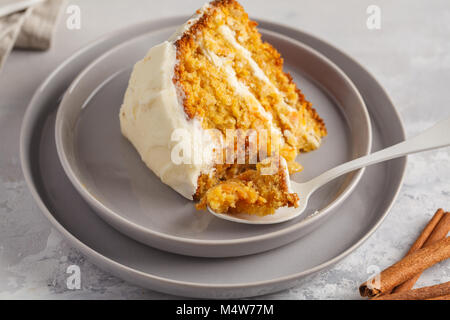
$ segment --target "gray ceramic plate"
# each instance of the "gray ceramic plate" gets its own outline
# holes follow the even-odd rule
[[[65,172],[81,195],[102,218],[120,231],[137,240],[160,249],[181,254],[208,257],[226,257],[252,254],[272,249],[286,244],[303,236],[318,226],[352,191],[361,177],[362,171],[353,173],[322,188],[311,200],[306,212],[300,217],[290,222],[274,225],[241,225],[219,219],[208,212],[197,212],[192,201],[187,200],[165,185],[146,167],[131,144],[121,136],[118,115],[133,64],[144,56],[150,47],[163,41],[173,32],[173,27],[140,36],[109,51],[91,64],[75,79],[65,94],[58,110],[56,122],[56,145]],[[339,164],[367,154],[371,146],[371,135],[370,120],[363,99],[348,77],[329,60],[316,51],[294,40],[273,32],[261,30],[264,38],[282,53],[288,70],[324,119],[329,133],[319,150],[299,157],[305,169],[293,179],[303,181]]]
[[[306,277],[335,263],[354,250],[375,231],[387,214],[400,189],[406,162],[405,158],[395,160],[368,168],[355,190],[340,208],[338,213],[333,215],[318,228],[298,241],[268,252],[236,258],[198,258],[173,254],[157,250],[128,238],[100,219],[83,200],[67,178],[58,159],[54,138],[55,117],[60,98],[75,77],[93,60],[114,46],[136,36],[153,30],[176,25],[183,21],[186,17],[154,21],[134,26],[106,36],[77,52],[53,72],[38,90],[31,102],[24,119],[21,137],[21,161],[25,178],[32,194],[42,211],[55,227],[78,249],[101,268],[138,285],[163,292],[190,297],[233,298],[252,296],[278,291],[300,283]],[[372,120],[373,150],[377,150],[405,139],[400,119],[387,95],[374,78],[352,59],[323,41],[297,30],[267,22],[260,22],[263,28],[278,32],[306,43],[328,57],[350,76],[364,98]]]

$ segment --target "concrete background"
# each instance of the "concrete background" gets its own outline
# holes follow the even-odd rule
[[[75,50],[106,33],[142,21],[184,14],[189,15],[203,4],[203,0],[81,0],[68,2],[81,7],[81,30],[70,30],[65,27],[68,14],[64,14],[57,29],[54,47],[46,52],[13,51],[0,75],[0,299],[32,298],[51,299],[79,299],[172,298],[172,297],[133,286],[97,268],[75,250],[53,229],[34,203],[22,176],[19,157],[19,132],[23,114],[34,91],[54,68]],[[333,1],[279,0],[275,1],[241,0],[251,16],[286,24],[311,33],[328,41],[348,53],[370,70],[386,89],[400,113],[409,137],[450,115],[449,99],[450,69],[450,3],[446,0],[423,1],[417,0],[377,1],[353,0]],[[449,148],[410,156],[404,186],[390,214],[374,235],[357,250],[330,270],[318,273],[301,286],[264,297],[270,299],[358,299],[357,287],[368,276],[366,271],[369,264],[384,268],[396,261],[405,253],[438,206],[450,209],[450,152]],[[429,285],[450,280],[450,261],[446,261],[426,271],[417,285]],[[73,291],[69,290],[65,286],[67,266],[75,262],[82,268],[82,289]],[[369,30],[366,25],[367,16],[366,9],[371,3],[381,8],[381,30]]]

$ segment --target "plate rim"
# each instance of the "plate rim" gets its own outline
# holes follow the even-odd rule
[[[54,217],[41,198],[34,178],[31,164],[27,162],[29,151],[27,147],[27,138],[33,138],[31,127],[33,113],[31,108],[38,99],[39,94],[50,81],[68,64],[84,52],[95,46],[96,44],[127,30],[160,23],[165,20],[171,20],[176,21],[186,19],[185,15],[172,16],[134,24],[119,30],[112,31],[90,42],[72,54],[51,72],[38,88],[29,103],[23,119],[20,135],[20,156],[22,171],[29,190],[39,208],[52,224],[55,229],[66,237],[68,241],[86,255],[111,272],[116,272],[116,275],[126,271],[148,280],[159,281],[163,284],[174,284],[193,289],[219,288],[230,289],[255,287],[288,281],[292,281],[326,268],[341,260],[365,242],[378,228],[389,213],[401,189],[405,176],[407,157],[399,158],[403,162],[399,181],[392,198],[385,211],[369,231],[345,251],[325,262],[314,267],[288,276],[242,284],[229,285],[225,284],[209,284],[175,280],[146,273],[127,266],[108,258],[82,242],[68,230]],[[257,21],[296,33],[300,33],[316,39],[329,46],[361,68],[374,82],[379,83],[370,72],[357,61],[333,45],[305,31],[296,29],[280,23],[261,19],[257,19]],[[398,119],[400,133],[405,138],[405,131],[400,115],[383,87],[379,84],[379,88],[394,107],[392,111]],[[108,267],[108,264],[117,268]],[[159,290],[163,292],[173,293],[167,291]]]
[[[58,107],[55,125],[55,138],[58,156],[66,175],[77,191],[101,218],[120,232],[144,244],[152,246],[153,245],[132,234],[134,232],[138,232],[146,237],[150,236],[157,237],[162,240],[169,240],[180,245],[196,245],[204,247],[219,246],[229,246],[241,244],[256,244],[261,241],[267,241],[271,239],[276,239],[296,233],[321,220],[326,218],[350,196],[359,183],[364,173],[365,168],[357,170],[345,190],[336,198],[318,212],[282,229],[254,236],[225,240],[207,239],[195,239],[163,233],[159,231],[142,226],[124,217],[118,212],[110,208],[96,197],[86,188],[73,169],[70,161],[65,151],[64,142],[63,116],[69,108],[66,102],[67,97],[86,75],[100,62],[117,50],[145,35],[171,28],[166,26],[165,28],[157,29],[144,34],[140,34],[111,48],[89,63],[74,79],[69,86]],[[372,134],[371,119],[365,102],[358,89],[349,76],[338,66],[334,62],[318,51],[306,44],[277,32],[261,27],[262,31],[294,45],[298,46],[316,56],[338,73],[342,79],[349,85],[359,101],[366,124],[367,133],[367,139],[362,156],[370,154],[372,143]],[[269,248],[257,251],[262,252],[275,248]],[[286,243],[300,239],[296,238]],[[223,255],[226,257],[235,255]],[[199,254],[194,256],[204,256]],[[114,220],[112,224],[110,219]],[[192,249],[186,250],[192,252]],[[189,255],[193,254],[183,253]]]

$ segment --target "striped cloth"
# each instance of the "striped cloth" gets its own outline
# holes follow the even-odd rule
[[[12,49],[14,48],[26,49],[33,50],[46,50],[51,47],[53,35],[58,19],[65,5],[65,0],[47,0],[42,3],[29,8],[23,11],[11,14],[0,18],[0,71]]]

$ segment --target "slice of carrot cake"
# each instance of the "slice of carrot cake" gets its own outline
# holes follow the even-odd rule
[[[283,58],[270,44],[263,42],[254,22],[250,20],[243,8],[234,0],[216,0],[204,6],[166,41],[154,47],[134,67],[120,112],[120,122],[123,135],[131,141],[148,167],[165,183],[188,199],[199,201],[198,208],[209,206],[218,212],[226,213],[245,212],[253,214],[268,214],[283,206],[297,206],[298,196],[289,189],[289,174],[300,171],[302,166],[294,160],[300,152],[307,152],[318,148],[326,132],[325,124],[297,87],[289,74],[283,72]]]

